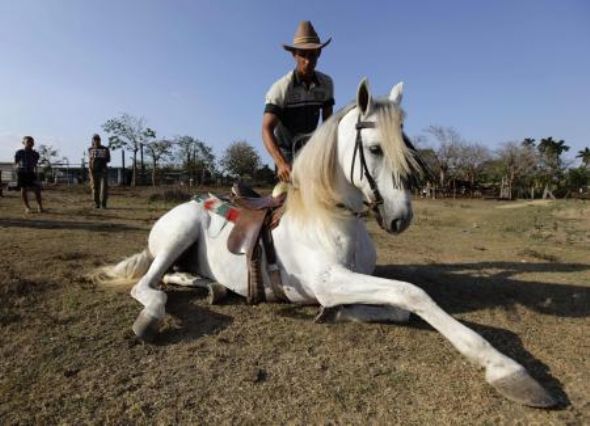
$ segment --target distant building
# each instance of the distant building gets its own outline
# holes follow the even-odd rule
[[[5,184],[12,181],[16,181],[16,171],[13,162],[0,162],[0,173],[1,181]]]
[[[78,184],[88,181],[88,169],[77,164],[68,165],[66,164],[54,164],[46,177],[44,174],[41,167],[39,169],[39,176],[40,180],[55,183]],[[14,186],[17,180],[15,164],[11,162],[0,162],[0,171],[1,181],[4,186]],[[122,185],[129,184],[131,171],[119,167],[110,167],[108,179],[110,185]]]
[[[71,166],[69,165],[59,164],[52,167],[53,180],[57,183],[77,184],[80,183],[87,182],[89,178],[89,172],[87,168],[76,164]],[[131,181],[128,178],[130,171],[119,167],[109,167],[108,172],[108,181],[110,185],[126,185]]]

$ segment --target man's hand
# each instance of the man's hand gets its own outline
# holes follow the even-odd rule
[[[289,181],[290,183],[291,165],[288,163],[283,161],[278,163],[277,164],[277,175],[280,181],[288,183]]]
[[[277,168],[277,175],[281,182],[290,182],[291,166],[285,159],[278,146],[278,143],[275,137],[274,132],[275,127],[279,124],[279,119],[274,113],[266,112],[263,117],[262,130],[262,137],[265,147],[275,163]]]

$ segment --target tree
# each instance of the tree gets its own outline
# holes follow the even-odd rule
[[[563,165],[561,159],[561,153],[569,151],[569,146],[567,146],[563,140],[555,141],[551,136],[540,140],[538,147],[537,147],[541,156],[541,165],[543,172],[543,178],[545,187],[543,194],[544,199],[548,197],[555,199],[555,197],[552,190],[553,184],[559,181],[563,174]]]
[[[435,151],[431,148],[418,148],[417,151],[418,155],[425,166],[426,170],[425,177],[425,182],[423,182],[422,190],[421,194],[429,198],[436,198],[436,174],[440,169],[440,165]]]
[[[178,152],[181,158],[181,162],[184,169],[187,170],[191,178],[195,179],[200,183],[204,183],[206,171],[212,175],[215,171],[215,156],[212,148],[201,141],[191,136],[186,135],[176,137],[174,142],[178,147]]]
[[[523,139],[523,141],[521,143],[522,146],[535,148],[535,139],[530,137]]]
[[[180,157],[181,166],[187,170],[189,170],[192,164],[191,157],[195,145],[199,141],[191,136],[185,135],[183,136],[178,136],[174,138],[174,143],[177,147],[177,153]]]
[[[586,147],[584,150],[580,150],[577,155],[576,158],[580,158],[584,167],[589,169],[590,163],[590,148]]]
[[[584,187],[590,183],[590,169],[581,166],[577,168],[572,168],[568,170],[567,176],[567,182],[570,190],[573,189],[577,192],[582,193]]]
[[[45,180],[47,180],[52,170],[52,164],[55,163],[59,155],[59,151],[50,145],[41,144],[38,148],[39,158],[39,165],[43,172]]]
[[[152,185],[156,187],[157,181],[157,177],[158,165],[160,161],[170,156],[172,151],[172,142],[167,140],[161,140],[157,141],[153,141],[146,145],[147,155],[151,158],[152,162]]]
[[[255,178],[258,183],[262,183],[271,185],[277,182],[276,175],[273,169],[272,169],[265,163],[262,167],[257,170],[255,174]]]
[[[215,172],[216,165],[215,164],[215,156],[211,147],[202,142],[197,145],[197,151],[196,149],[197,156],[195,156],[196,160],[196,168],[197,174],[200,170],[200,176],[199,181],[201,184],[205,183],[205,175],[207,171],[212,176]]]
[[[111,119],[102,125],[103,130],[109,134],[109,148],[114,149],[122,149],[122,151],[128,150],[133,153],[132,180],[132,186],[135,186],[137,181],[137,152],[152,141],[156,136],[155,131],[145,126],[145,122],[143,118],[138,118],[125,113],[119,117]]]
[[[536,146],[536,142],[534,138],[526,138],[521,142],[522,156],[520,160],[522,169],[520,180],[521,184],[526,187],[530,192],[530,198],[534,200],[536,189],[539,189],[540,183],[539,179],[540,161],[538,150]]]
[[[463,139],[459,133],[452,127],[445,127],[437,125],[430,125],[425,131],[435,138],[439,145],[438,149],[436,149],[436,153],[438,162],[439,185],[444,188],[449,175],[454,175],[457,169],[460,148],[464,143]]]
[[[39,164],[47,164],[51,165],[55,161],[59,155],[59,151],[50,145],[41,144],[38,148],[39,158]]]
[[[249,177],[253,177],[260,164],[260,157],[254,148],[245,141],[235,141],[226,150],[221,160],[221,166],[231,174],[242,178]]]
[[[467,143],[459,146],[458,153],[458,168],[463,172],[465,180],[469,181],[472,191],[475,186],[475,184],[484,164],[491,159],[490,151],[484,146],[477,143]],[[473,191],[471,195],[473,197]]]
[[[515,188],[519,189],[530,184],[533,180],[538,163],[538,156],[534,147],[534,140],[528,138],[520,143],[513,141],[504,143],[501,148],[497,152],[501,169],[502,179],[503,185],[501,189],[501,198],[513,199]],[[534,198],[534,192],[531,192],[531,197]]]

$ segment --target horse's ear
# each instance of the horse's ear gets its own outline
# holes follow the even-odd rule
[[[359,85],[357,92],[357,105],[361,112],[361,115],[366,116],[371,112],[373,105],[372,97],[369,88],[368,78],[363,78]]]
[[[398,105],[400,105],[402,100],[403,94],[403,89],[404,83],[402,82],[397,83],[392,89],[390,93],[389,100]]]

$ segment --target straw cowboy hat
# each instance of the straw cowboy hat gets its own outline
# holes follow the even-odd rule
[[[331,42],[331,37],[326,41],[322,43],[310,21],[302,21],[298,26],[293,39],[293,43],[291,45],[287,44],[283,44],[283,48],[291,52],[298,50],[310,50],[321,49],[326,46]]]

